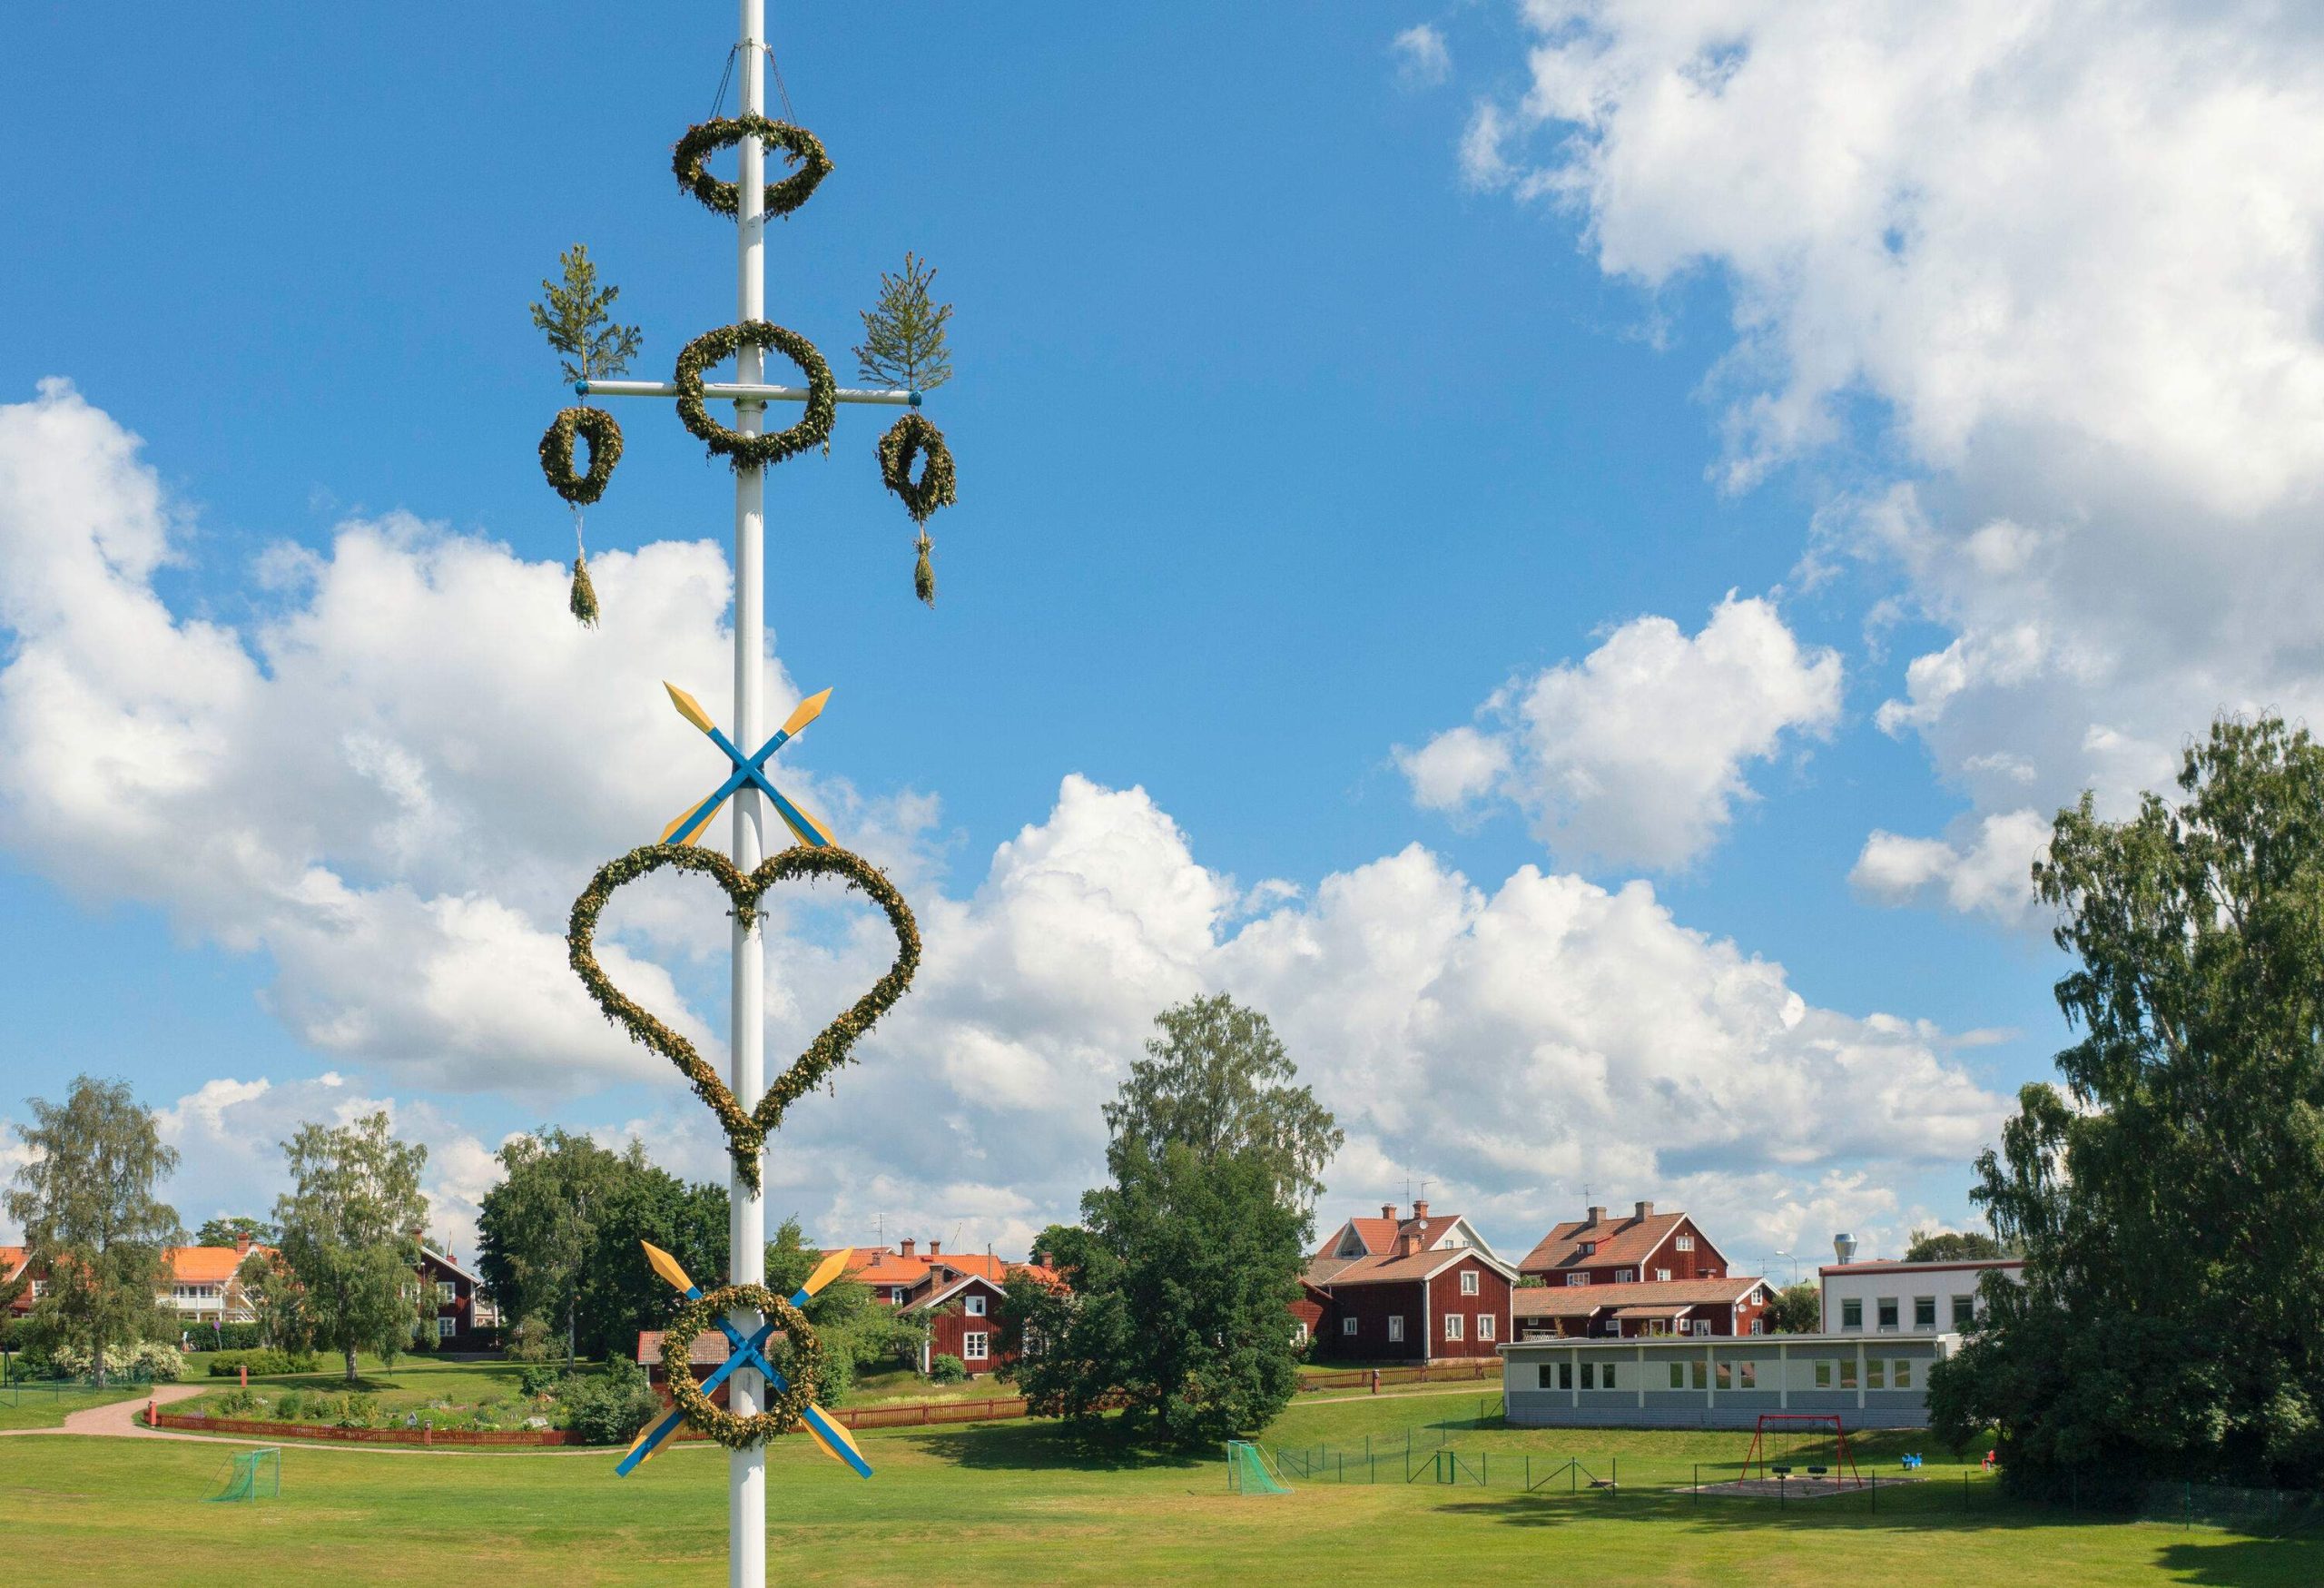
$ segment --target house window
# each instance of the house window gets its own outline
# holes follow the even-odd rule
[[[1898,1327],[1898,1302],[1896,1297],[1879,1297],[1876,1302],[1876,1327],[1881,1332],[1896,1332]]]
[[[1841,1302],[1841,1327],[1843,1331],[1860,1330],[1863,1327],[1863,1303],[1861,1298],[1846,1298]]]
[[[1814,1380],[1816,1387],[1822,1389],[1828,1389],[1833,1386],[1834,1366],[1830,1360],[1818,1360],[1814,1363]]]
[[[1726,1361],[1719,1361],[1715,1366],[1713,1377],[1715,1388],[1723,1391],[1734,1388],[1732,1365]]]
[[[1305,1320],[1296,1320],[1293,1338],[1295,1346],[1304,1346],[1309,1341],[1309,1327]]]
[[[1558,1389],[1571,1391],[1573,1387],[1573,1364],[1570,1360],[1558,1365]]]
[[[1493,1315],[1489,1313],[1478,1313],[1476,1317],[1475,1337],[1481,1341],[1491,1341],[1496,1337],[1496,1320]]]
[[[1934,1296],[1915,1297],[1915,1330],[1921,1332],[1935,1332],[1936,1326],[1936,1300]]]
[[[1842,1357],[1839,1362],[1839,1388],[1853,1391],[1857,1387],[1858,1373],[1858,1363],[1852,1357]]]
[[[1911,1388],[1911,1362],[1907,1359],[1898,1359],[1893,1365],[1892,1386],[1898,1390]]]
[[[1693,1236],[1682,1234],[1677,1237],[1674,1241],[1675,1250],[1690,1252],[1695,1249],[1695,1241]]]
[[[1691,1387],[1697,1390],[1706,1389],[1708,1383],[1708,1371],[1706,1364],[1700,1360],[1694,1360],[1689,1365],[1691,1371]]]
[[[891,1287],[890,1292],[889,1298],[891,1304],[901,1306],[904,1301],[906,1293],[903,1287]]]
[[[1656,1282],[1669,1282],[1672,1278],[1672,1270],[1666,1267],[1655,1269],[1654,1277]]]
[[[1461,1341],[1464,1338],[1462,1315],[1448,1312],[1443,1318],[1443,1337],[1448,1342]]]
[[[965,1298],[966,1315],[971,1317],[986,1317],[986,1308],[987,1297],[981,1295],[970,1295]]]
[[[1479,1294],[1479,1283],[1480,1276],[1473,1270],[1462,1271],[1460,1277],[1460,1293],[1464,1296],[1474,1296]]]
[[[455,1317],[438,1317],[437,1320],[437,1334],[439,1340],[451,1338],[457,1333],[458,1320]]]
[[[451,1281],[438,1281],[435,1287],[438,1305],[453,1304],[457,1298],[457,1285]]]
[[[1875,1357],[1867,1360],[1866,1366],[1866,1385],[1868,1389],[1876,1390],[1886,1389],[1886,1360]]]
[[[1585,1241],[1579,1244],[1578,1251],[1580,1256],[1586,1258],[1594,1255],[1597,1244],[1593,1241]]]
[[[1555,1387],[1553,1365],[1544,1363],[1537,1367],[1537,1386],[1542,1390],[1550,1390]]]
[[[1636,1281],[1636,1270],[1628,1268],[1624,1268],[1616,1270],[1615,1278],[1615,1283],[1631,1283]]]
[[[1610,1361],[1602,1365],[1601,1383],[1603,1388],[1610,1390],[1616,1388],[1616,1365]]]
[[[1595,1384],[1596,1364],[1585,1361],[1581,1366],[1581,1387],[1585,1390],[1594,1389]]]
[[[970,1331],[963,1335],[963,1361],[968,1362],[982,1361],[988,1359],[988,1333],[983,1331]]]
[[[1342,1320],[1342,1333],[1344,1337],[1355,1337],[1358,1332],[1359,1319],[1354,1316],[1344,1316]]]
[[[1959,1294],[1951,1297],[1952,1327],[1956,1332],[1966,1332],[1974,1327],[1974,1296],[1970,1294]]]
[[[1747,1390],[1756,1389],[1756,1362],[1748,1360],[1737,1364],[1738,1385],[1739,1388]]]
[[[1387,1337],[1390,1343],[1402,1343],[1404,1338],[1404,1320],[1402,1315],[1390,1315],[1387,1320]]]
[[[1669,1364],[1670,1388],[1674,1390],[1683,1390],[1686,1386],[1686,1364],[1679,1361],[1674,1361]]]
[[[1569,1272],[1566,1276],[1566,1284],[1570,1287],[1581,1287],[1590,1284],[1590,1277],[1585,1272]]]

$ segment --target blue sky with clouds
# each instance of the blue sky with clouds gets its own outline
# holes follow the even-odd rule
[[[913,11],[905,25],[773,5],[783,89],[838,169],[771,238],[769,306],[841,369],[880,271],[920,251],[955,305],[956,379],[930,407],[960,459],[961,504],[935,520],[940,605],[911,600],[911,525],[879,488],[869,411],[770,482],[771,664],[780,692],[837,691],[785,763],[837,829],[906,883],[931,944],[923,983],[853,1070],[785,1130],[772,1183],[830,1239],[921,1232],[1015,1250],[1098,1174],[1098,1110],[1162,1003],[1219,987],[1267,1007],[1349,1133],[1325,1215],[1401,1196],[1408,1176],[1518,1249],[1583,1199],[1689,1204],[1749,1262],[1966,1217],[1967,1162],[2064,1034],[2047,990],[2061,967],[2023,882],[2049,812],[2085,785],[2121,807],[2216,709],[2301,708],[2319,691],[2307,612],[2318,409],[2318,41],[2276,17],[2066,6],[1534,4]],[[711,108],[733,23],[722,6],[317,10],[254,4],[232,15],[19,13],[0,23],[0,206],[15,222],[0,286],[0,960],[14,1004],[0,1118],[84,1069],[132,1079],[186,1153],[176,1196],[189,1219],[271,1200],[274,1142],[299,1119],[384,1103],[432,1149],[438,1221],[461,1238],[503,1134],[540,1120],[640,1136],[674,1166],[714,1174],[717,1151],[674,1075],[613,1039],[562,967],[562,914],[593,865],[646,838],[716,769],[659,696],[667,676],[724,710],[729,480],[665,412],[623,408],[628,449],[586,528],[606,623],[582,635],[562,612],[570,519],[539,478],[533,447],[564,394],[523,309],[564,244],[586,241],[646,335],[642,374],[732,315],[732,228],[674,190],[667,145]],[[621,967],[714,1042],[724,1011],[716,915],[672,886],[608,917]],[[863,922],[815,907],[788,915],[773,975],[776,1053],[877,970]]]

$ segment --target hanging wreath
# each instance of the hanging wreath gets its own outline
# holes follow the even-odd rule
[[[919,412],[908,412],[883,434],[877,446],[884,487],[900,498],[915,523],[924,526],[934,512],[957,501],[955,465],[941,431]],[[926,459],[917,484],[910,474],[915,459]]]
[[[566,500],[578,507],[594,503],[601,498],[624,449],[621,430],[610,412],[586,407],[568,407],[559,411],[539,442],[538,452],[547,482]],[[576,436],[587,439],[589,445],[589,466],[586,474],[576,472],[574,453]]]
[[[803,128],[756,115],[716,119],[690,127],[675,147],[673,169],[679,184],[713,212],[730,216],[739,215],[739,186],[711,175],[706,163],[711,153],[754,136],[787,153],[800,168],[785,178],[764,185],[764,213],[770,217],[786,215],[802,206],[833,166],[818,137]]]
[[[885,875],[861,856],[836,847],[793,846],[768,859],[747,875],[723,853],[693,846],[657,844],[640,847],[600,868],[572,908],[568,928],[569,962],[604,1013],[641,1044],[670,1060],[718,1118],[730,1143],[730,1157],[748,1186],[760,1185],[760,1159],[765,1138],[778,1129],[788,1107],[850,1057],[854,1043],[901,998],[917,969],[922,946],[910,907]],[[594,932],[602,912],[615,889],[667,865],[711,876],[724,890],[745,932],[755,924],[760,900],[773,885],[796,877],[835,876],[865,893],[885,913],[898,942],[896,959],[872,989],[822,1030],[790,1067],[772,1080],[763,1097],[747,1110],[689,1041],[621,991],[600,967],[594,952]]]
[[[710,330],[685,345],[676,360],[677,411],[687,429],[705,442],[712,456],[727,456],[735,470],[772,466],[827,441],[836,417],[836,384],[827,363],[812,342],[797,333],[763,321],[750,321]],[[734,355],[744,344],[778,350],[796,363],[806,377],[809,390],[804,413],[797,424],[775,433],[750,436],[717,422],[706,409],[702,371]]]
[[[823,1347],[803,1315],[786,1300],[760,1285],[745,1284],[724,1287],[686,1304],[670,1323],[663,1338],[663,1364],[673,1401],[689,1425],[730,1450],[740,1450],[793,1430],[803,1423],[804,1409],[822,1397],[825,1375]],[[783,1331],[785,1350],[777,1365],[787,1383],[780,1389],[771,1383],[764,1386],[765,1410],[747,1417],[721,1407],[704,1394],[692,1370],[691,1349],[694,1339],[714,1327],[714,1319],[740,1306],[753,1307]]]

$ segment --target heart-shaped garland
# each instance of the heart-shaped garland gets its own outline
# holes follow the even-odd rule
[[[823,1347],[804,1317],[790,1302],[759,1285],[731,1285],[703,1295],[682,1308],[665,1331],[662,1358],[673,1402],[689,1425],[728,1449],[741,1450],[800,1427],[804,1409],[821,1397],[824,1377]],[[714,1326],[715,1318],[740,1307],[751,1307],[783,1331],[787,1347],[783,1387],[763,1386],[765,1410],[746,1417],[719,1406],[703,1393],[691,1367],[692,1341]]]
[[[881,871],[852,852],[835,847],[793,846],[764,861],[747,877],[723,853],[696,847],[657,844],[641,847],[602,866],[573,906],[568,927],[569,962],[603,1011],[637,1041],[672,1060],[720,1119],[729,1140],[731,1157],[744,1180],[754,1191],[762,1182],[760,1160],[766,1137],[778,1129],[787,1107],[849,1057],[853,1045],[905,991],[920,962],[921,942],[910,907]],[[594,953],[594,935],[599,917],[615,889],[665,866],[709,874],[726,892],[745,931],[756,922],[758,902],[771,886],[793,878],[829,875],[844,879],[881,908],[897,937],[898,953],[889,971],[857,1001],[826,1026],[748,1112],[690,1041],[623,993],[604,972]]]

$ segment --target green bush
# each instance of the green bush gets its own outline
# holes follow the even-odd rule
[[[262,1404],[258,1396],[247,1390],[240,1388],[224,1393],[213,1405],[213,1409],[219,1416],[226,1418],[247,1418],[255,1416],[261,1408]]]
[[[561,1383],[557,1396],[567,1411],[567,1426],[586,1443],[604,1445],[625,1444],[662,1411],[661,1401],[652,1389],[645,1371],[634,1362],[616,1356],[597,1375],[572,1375]]]
[[[174,1345],[159,1341],[147,1341],[126,1346],[108,1346],[104,1353],[104,1368],[110,1377],[146,1377],[157,1382],[175,1382],[182,1370],[182,1356]],[[88,1348],[76,1343],[58,1343],[50,1353],[51,1369],[60,1376],[86,1377],[94,1376],[94,1361]]]
[[[307,1408],[307,1397],[300,1391],[294,1389],[286,1392],[274,1401],[271,1409],[273,1416],[283,1421],[297,1421],[304,1417]]]
[[[957,1356],[948,1354],[938,1354],[932,1359],[929,1376],[932,1382],[942,1384],[958,1383],[966,1380],[968,1374],[964,1363]]]
[[[317,1356],[308,1352],[289,1352],[271,1347],[216,1353],[209,1360],[207,1369],[209,1376],[218,1377],[234,1377],[244,1366],[253,1376],[315,1372],[319,1365]]]
[[[238,1351],[258,1348],[265,1344],[257,1323],[230,1323],[212,1326],[198,1326],[191,1331],[192,1343],[197,1350]]]
[[[518,1383],[521,1393],[528,1398],[550,1392],[562,1376],[561,1369],[545,1363],[528,1363],[519,1368]]]

